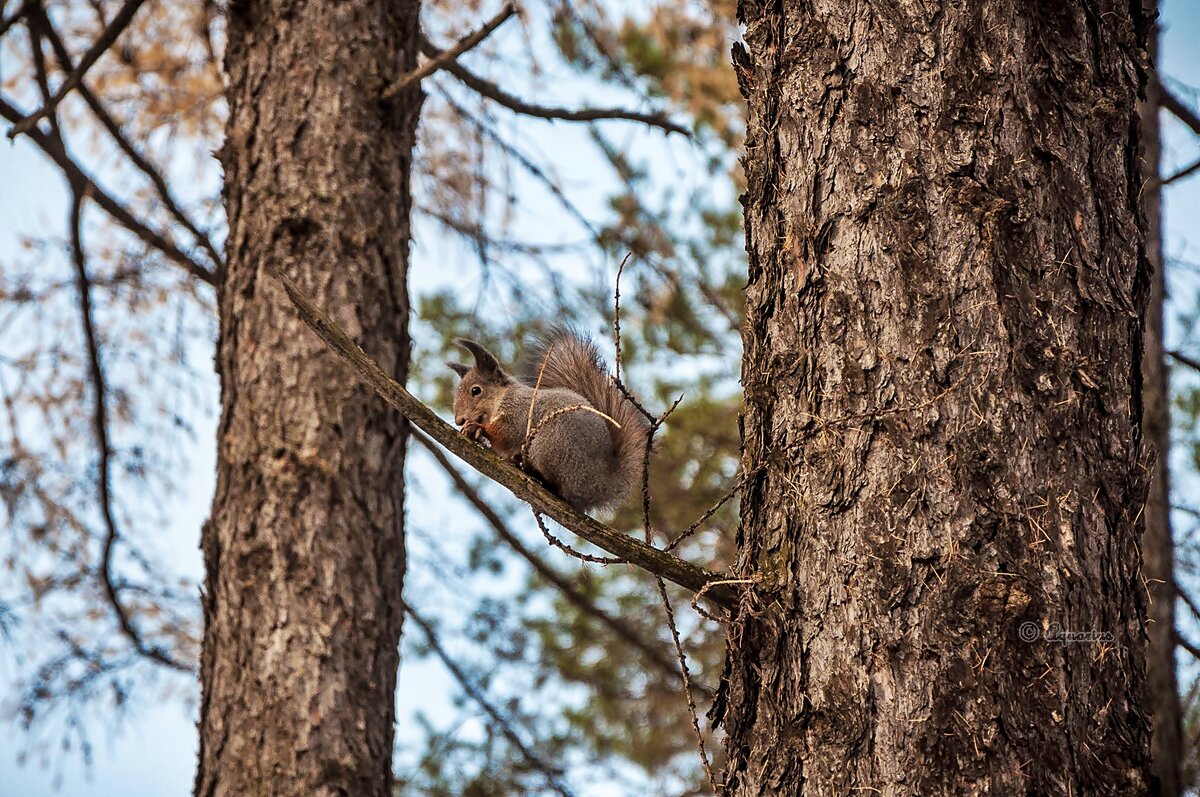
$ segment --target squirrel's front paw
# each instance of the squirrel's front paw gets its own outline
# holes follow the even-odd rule
[[[467,437],[477,442],[482,442],[484,438],[484,430],[482,425],[476,422],[470,421],[462,426],[459,431],[460,435]]]

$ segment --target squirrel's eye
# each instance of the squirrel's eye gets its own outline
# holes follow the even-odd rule
[[[478,396],[483,392],[480,386],[477,385],[472,387],[470,392],[472,396]]]

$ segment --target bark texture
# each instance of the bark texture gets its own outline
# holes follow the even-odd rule
[[[335,317],[388,374],[403,382],[409,358],[407,277],[409,230],[409,172],[421,94],[416,87],[387,102],[378,99],[383,88],[416,65],[418,3],[412,0],[248,0],[229,4],[227,56],[229,120],[222,157],[229,228],[226,270],[220,289],[220,334],[217,363],[223,385],[216,496],[202,542],[207,567],[199,762],[196,795],[385,795],[390,793],[395,689],[402,614],[404,420],[347,369],[296,316],[279,284],[263,273],[270,266],[290,276]]]
[[[1160,797],[1176,797],[1182,792],[1181,765],[1183,758],[1181,710],[1175,661],[1175,601],[1174,550],[1170,518],[1170,484],[1168,462],[1170,443],[1170,414],[1169,381],[1163,346],[1163,310],[1166,297],[1165,273],[1161,247],[1161,216],[1159,98],[1157,76],[1147,82],[1145,99],[1141,106],[1144,190],[1141,199],[1146,222],[1146,253],[1154,271],[1146,317],[1144,357],[1144,425],[1146,438],[1157,454],[1146,504],[1146,524],[1143,538],[1144,570],[1150,598],[1148,635],[1147,682],[1153,715],[1152,768]],[[1156,65],[1158,32],[1155,26],[1150,33],[1149,56]]]
[[[746,46],[735,46],[734,60],[748,108],[745,211],[749,262],[744,370],[744,470],[758,473],[743,492],[739,574],[762,579],[756,596],[744,598],[730,628],[727,670],[714,718],[728,730],[728,794],[1051,795],[1145,794],[1149,784],[1150,725],[1144,684],[1146,595],[1139,550],[1148,465],[1141,438],[1142,317],[1150,280],[1138,209],[1141,178],[1136,101],[1144,75],[1145,19],[1128,4],[995,0],[987,3],[847,2],[742,2]]]

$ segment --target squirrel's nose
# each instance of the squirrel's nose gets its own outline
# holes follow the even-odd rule
[[[461,426],[465,424],[465,419],[460,416],[455,416],[455,423],[457,426]]]

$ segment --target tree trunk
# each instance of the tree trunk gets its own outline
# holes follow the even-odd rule
[[[222,159],[228,220],[227,267],[219,292],[220,328],[217,362],[223,388],[216,496],[202,542],[206,563],[199,764],[196,795],[386,795],[390,791],[396,674],[402,615],[404,457],[407,427],[399,416],[357,380],[297,318],[281,288],[263,272],[272,266],[291,276],[357,339],[368,355],[403,382],[409,358],[407,281],[410,201],[409,171],[421,96],[418,88],[387,103],[378,98],[385,85],[416,65],[418,3],[412,0],[246,0],[229,4],[227,55],[229,119]]]
[[[1176,797],[1181,793],[1182,725],[1175,659],[1175,608],[1174,549],[1171,529],[1168,463],[1170,440],[1169,382],[1163,347],[1163,307],[1165,300],[1165,275],[1161,247],[1161,208],[1160,165],[1159,94],[1156,77],[1147,82],[1145,101],[1141,104],[1144,188],[1141,199],[1146,221],[1146,252],[1154,271],[1146,317],[1146,332],[1143,368],[1145,390],[1143,419],[1147,441],[1158,451],[1146,504],[1146,525],[1143,539],[1144,571],[1150,597],[1148,634],[1147,679],[1153,716],[1152,767],[1160,797]],[[1149,32],[1151,63],[1157,64],[1157,26]]]
[[[745,209],[749,265],[744,365],[744,469],[753,475],[743,495],[738,569],[761,580],[732,619],[725,685],[714,716],[728,730],[728,794],[1046,795],[1144,794],[1148,786],[1150,733],[1144,683],[1146,598],[1139,549],[1148,468],[1140,434],[1142,318],[1150,278],[1137,211],[1141,181],[1136,100],[1144,73],[1145,18],[1131,18],[1130,4],[995,1],[926,7],[912,2],[744,3],[747,47],[735,47],[735,63],[748,108]]]

